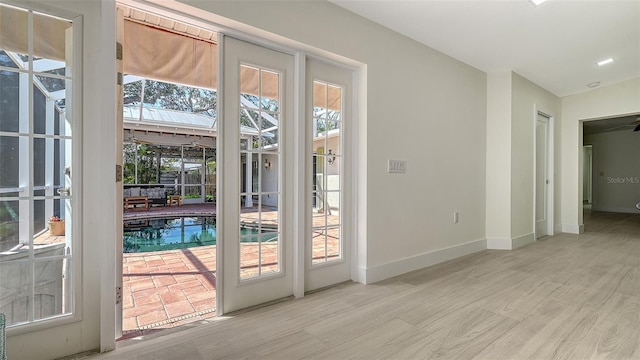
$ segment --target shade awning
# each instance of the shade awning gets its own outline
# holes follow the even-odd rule
[[[69,21],[34,13],[33,16],[33,53],[35,57],[63,61],[65,61],[65,53],[67,38],[66,32],[73,24]],[[0,6],[0,49],[15,52],[21,54],[29,54],[28,39],[28,12],[23,10],[4,6]]]
[[[125,73],[158,80],[204,88],[217,89],[217,44],[178,34],[131,21],[124,21],[124,37],[123,64]]]

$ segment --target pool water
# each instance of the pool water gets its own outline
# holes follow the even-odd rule
[[[124,221],[123,242],[123,253],[149,252],[172,250],[203,246],[216,245],[216,224],[215,217],[207,216],[185,216],[181,217],[155,218],[130,220]],[[277,240],[277,233],[264,233],[259,237],[257,228],[242,228],[241,233],[241,242],[257,242],[261,236],[263,242]]]

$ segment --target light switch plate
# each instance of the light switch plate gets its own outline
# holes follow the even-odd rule
[[[388,160],[388,170],[387,168],[388,173],[406,173],[406,161],[404,160]]]

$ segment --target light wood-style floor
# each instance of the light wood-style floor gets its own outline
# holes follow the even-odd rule
[[[640,359],[640,215],[605,214],[595,213],[585,215],[586,232],[582,235],[560,235],[543,239],[531,245],[512,251],[488,250],[371,285],[345,284],[309,295],[301,299],[287,301],[251,311],[187,326],[179,331],[152,334],[149,339],[120,342],[116,351],[92,357],[96,359],[175,359],[186,360],[209,359],[562,359]]]

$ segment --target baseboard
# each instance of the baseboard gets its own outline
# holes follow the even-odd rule
[[[580,234],[584,233],[584,224],[562,224],[561,227],[561,232],[564,233],[576,234]]]
[[[554,233],[553,235],[559,234],[563,232],[562,229],[562,225],[560,224],[556,224],[554,227]]]
[[[364,284],[366,284],[366,279],[367,273],[366,268],[362,267],[358,267],[355,271],[355,276],[356,277],[352,276],[352,281]]]
[[[627,213],[636,214],[640,211],[634,207],[625,207],[621,208],[613,207],[592,207],[592,211],[599,212],[606,212],[623,213]]]
[[[365,273],[364,283],[369,284],[430,266],[446,261],[487,249],[487,243],[486,239],[481,239],[466,243],[405,258],[393,262],[364,269]]]
[[[526,245],[535,242],[535,235],[532,233],[528,234],[511,239],[507,238],[487,238],[487,249],[498,250],[512,250]]]
[[[512,239],[512,249],[516,249],[521,247],[535,242],[535,234],[533,233],[529,233]]]
[[[487,249],[498,250],[511,250],[512,248],[512,240],[507,238],[488,238],[487,241]]]

